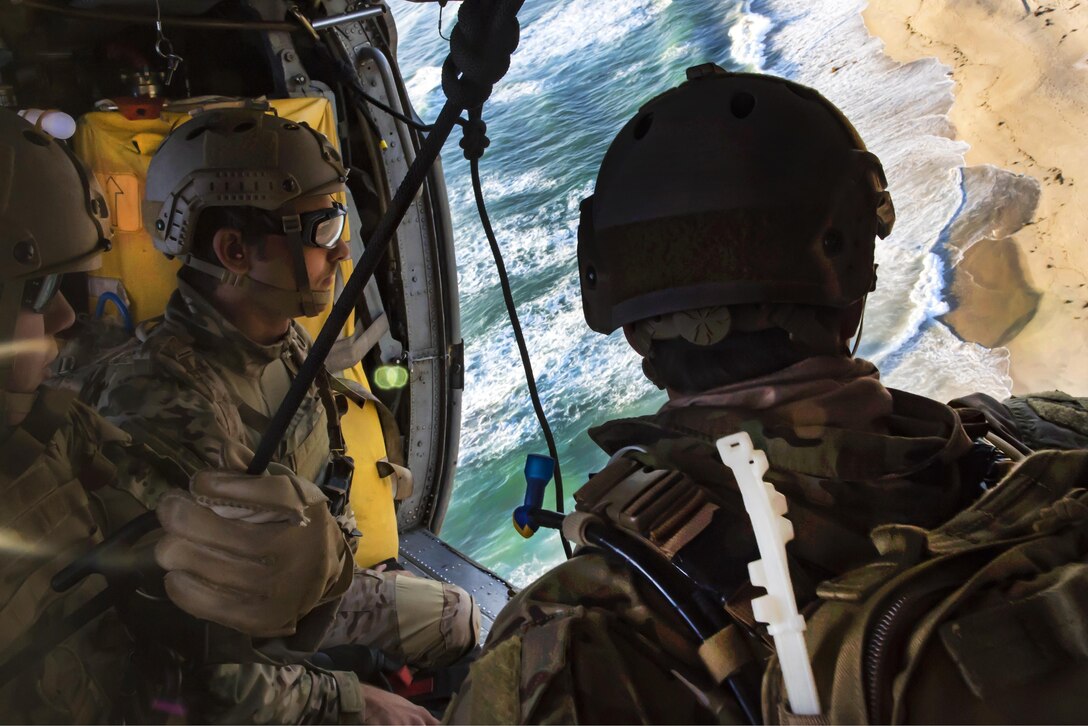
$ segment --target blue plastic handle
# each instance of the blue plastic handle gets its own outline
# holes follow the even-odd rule
[[[528,454],[524,471],[526,479],[526,491],[523,505],[514,510],[513,515],[514,528],[524,537],[528,538],[535,534],[537,527],[531,523],[529,514],[532,510],[542,508],[547,487],[554,474],[555,466],[554,460],[547,456]]]

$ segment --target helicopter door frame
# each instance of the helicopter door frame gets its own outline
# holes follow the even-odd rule
[[[402,305],[405,319],[399,323],[391,317],[392,331],[377,345],[382,362],[404,365],[409,370],[407,426],[401,421],[407,467],[414,473],[415,485],[412,494],[398,504],[397,521],[402,534],[420,527],[439,534],[452,491],[459,443],[464,364],[453,235],[441,163],[434,164],[426,184],[398,227],[387,266],[398,278],[401,301],[385,301],[384,309],[375,309],[377,285],[371,280],[365,298],[371,319]],[[390,9],[383,6],[381,15],[341,23],[318,42],[329,42],[330,50],[351,65],[369,94],[400,113],[415,118],[400,72],[391,56],[397,40]],[[389,114],[378,110],[370,115],[384,145],[377,157],[387,196],[402,182],[421,142],[420,133]],[[277,84],[292,96],[325,95],[324,85],[312,81],[299,63],[291,33],[269,32],[266,36]],[[282,20],[287,9],[283,0],[251,0],[250,4],[265,20]],[[347,0],[324,0],[321,4],[329,17],[348,12]]]

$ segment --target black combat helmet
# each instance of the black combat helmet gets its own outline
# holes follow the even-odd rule
[[[815,90],[770,75],[727,72],[712,63],[688,69],[686,82],[650,100],[622,129],[606,152],[597,180],[595,194],[582,202],[578,250],[583,306],[587,322],[593,330],[607,334],[626,324],[685,310],[756,303],[779,303],[843,308],[862,298],[875,286],[874,240],[891,232],[894,213],[881,164],[840,111]]]

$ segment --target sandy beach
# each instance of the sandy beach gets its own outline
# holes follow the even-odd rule
[[[885,42],[885,53],[903,63],[934,56],[946,65],[957,87],[950,117],[958,138],[971,145],[966,155],[965,185],[985,183],[994,176],[989,165],[1034,178],[1039,188],[1026,179],[1012,180],[1019,203],[992,210],[983,236],[956,261],[951,273],[952,310],[943,318],[961,338],[990,347],[1007,346],[1015,393],[1058,388],[1076,395],[1088,395],[1088,0],[1058,0],[1046,3],[1024,0],[872,0],[863,17],[871,34]],[[954,224],[947,245],[956,245]]]

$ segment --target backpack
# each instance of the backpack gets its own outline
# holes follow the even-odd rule
[[[772,657],[764,674],[762,698],[764,722],[787,724],[861,723],[1084,723],[1088,718],[1088,489],[1088,451],[1043,451],[1027,457],[995,487],[948,522],[932,530],[900,525],[880,526],[871,535],[881,557],[816,587],[818,600],[806,610],[807,644],[822,708],[820,717],[791,714],[777,658]]]

